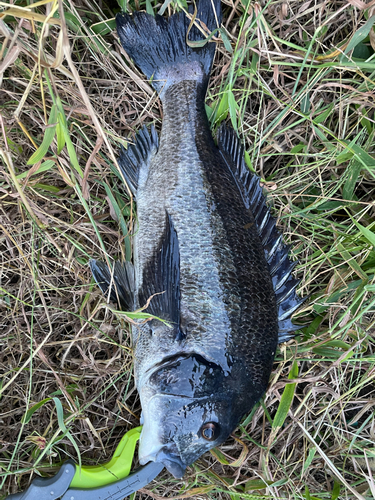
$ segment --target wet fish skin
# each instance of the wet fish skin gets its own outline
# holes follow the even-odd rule
[[[204,87],[195,82],[181,82],[166,91],[163,100],[163,124],[159,150],[151,162],[145,184],[140,184],[137,193],[137,207],[139,229],[135,237],[135,253],[137,289],[142,290],[155,280],[151,269],[149,274],[144,272],[156,251],[152,243],[163,240],[165,212],[171,217],[178,236],[180,259],[180,328],[183,340],[176,341],[176,332],[158,324],[147,324],[134,333],[135,372],[144,415],[144,430],[140,450],[141,461],[145,462],[158,456],[163,448],[180,457],[183,464],[188,465],[197,459],[202,453],[221,442],[234,430],[242,416],[251,409],[265,391],[271,370],[278,339],[278,322],[275,296],[266,260],[251,210],[246,210],[233,177],[213,141],[204,109]],[[150,382],[149,375],[165,358],[183,355],[201,355],[201,360],[193,365],[204,367],[203,359],[215,365],[219,374],[203,400],[196,393],[197,389],[187,392],[186,387],[174,394],[172,403],[165,397],[156,394],[171,394],[171,386],[166,393]],[[180,387],[187,378],[193,387],[194,370],[185,363],[178,362],[173,371],[174,387]],[[211,421],[218,422],[222,430],[214,443],[197,437],[203,424]],[[158,368],[159,381],[170,376],[170,368]],[[199,379],[198,388],[206,383]]]
[[[154,75],[153,85],[160,93],[163,106],[163,122],[159,145],[153,129],[150,134],[143,128],[135,145],[121,155],[119,162],[124,175],[133,189],[137,204],[138,227],[134,237],[134,269],[127,263],[123,270],[114,268],[114,283],[123,306],[133,310],[144,305],[149,297],[157,293],[147,311],[170,322],[171,327],[155,320],[132,328],[136,385],[141,397],[143,425],[139,454],[141,463],[160,460],[175,477],[182,477],[186,468],[205,452],[224,441],[266,390],[278,341],[287,339],[291,328],[290,315],[299,305],[295,292],[297,281],[290,277],[292,266],[265,203],[258,179],[250,174],[243,161],[243,148],[233,132],[222,129],[217,147],[213,141],[204,107],[204,100],[214,52],[211,45],[200,49],[186,47],[185,36],[189,22],[180,13],[168,21],[139,12],[133,16],[117,17],[118,30],[123,46],[149,78]],[[103,291],[107,291],[112,280],[106,265],[94,261],[91,266],[95,278]],[[215,27],[210,0],[200,0],[198,15],[212,31]],[[205,439],[204,432],[208,425],[213,439]],[[220,2],[215,0],[214,4],[220,20]],[[194,27],[191,32],[193,39],[201,39]],[[132,298],[120,292],[131,287]]]
[[[177,231],[180,253],[181,328],[185,337],[182,343],[175,342],[175,332],[159,325],[157,338],[151,340],[144,333],[135,338],[136,372],[139,381],[148,369],[166,356],[183,352],[194,352],[206,357],[229,372],[238,357],[252,379],[262,384],[261,393],[268,382],[268,374],[264,375],[264,366],[271,367],[269,352],[274,353],[277,344],[278,326],[275,297],[266,260],[251,210],[245,210],[235,182],[213,141],[204,109],[204,91],[194,82],[183,82],[171,87],[163,99],[163,125],[159,150],[151,162],[145,185],[140,184],[137,193],[137,209],[139,228],[135,236],[136,288],[141,291],[154,281],[153,270],[144,274],[155,252],[155,242],[162,241],[165,228],[165,212],[169,214]],[[176,130],[185,132],[176,134]]]

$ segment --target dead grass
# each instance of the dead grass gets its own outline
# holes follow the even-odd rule
[[[207,100],[213,131],[224,118],[232,122],[246,143],[248,164],[262,176],[287,241],[300,262],[297,273],[302,278],[301,293],[312,297],[300,316],[312,322],[297,339],[280,348],[267,395],[235,433],[216,454],[207,454],[191,467],[182,482],[163,474],[136,497],[237,498],[371,499],[375,496],[374,350],[375,274],[374,230],[374,117],[375,33],[371,25],[365,37],[359,38],[374,13],[370,2],[278,1],[252,3],[224,1],[224,23],[234,53],[219,45]],[[143,124],[153,122],[160,131],[162,109],[155,93],[121,49],[111,23],[116,6],[88,0],[72,2],[51,1],[25,11],[26,3],[2,4],[0,18],[1,137],[0,218],[0,451],[0,483],[3,496],[25,488],[35,474],[50,474],[68,457],[87,464],[108,461],[124,432],[137,425],[140,409],[132,378],[131,347],[126,325],[99,304],[104,300],[90,277],[88,258],[117,258],[130,252],[127,224],[133,208],[114,166],[120,144],[126,144]],[[34,165],[26,164],[57,121],[47,122],[55,111],[61,122],[45,152]],[[69,436],[60,428],[53,396],[61,400]],[[147,5],[141,1],[129,6],[143,8]],[[42,402],[32,415],[26,411]]]

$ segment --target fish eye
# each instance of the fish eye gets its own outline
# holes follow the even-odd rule
[[[200,430],[200,433],[203,438],[208,441],[214,441],[218,436],[220,428],[218,424],[214,422],[208,422],[203,425]]]

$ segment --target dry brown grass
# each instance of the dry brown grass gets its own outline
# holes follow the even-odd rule
[[[370,5],[358,0],[302,2],[298,0],[253,3],[224,1],[224,23],[235,54],[219,45],[207,100],[213,110],[213,129],[226,117],[236,124],[246,145],[252,167],[266,180],[269,197],[294,255],[300,259],[301,293],[312,297],[302,314],[313,324],[279,352],[268,391],[262,403],[235,433],[241,442],[231,439],[220,448],[222,455],[207,454],[189,469],[183,481],[176,481],[166,472],[136,497],[256,498],[367,499],[375,497],[374,348],[374,274],[375,270],[374,235],[374,30],[357,46],[368,56],[341,58],[351,39],[373,14]],[[102,37],[90,27],[113,17],[113,7],[93,0],[79,0],[62,4],[60,0],[25,10],[1,3],[0,21],[0,76],[1,80],[0,275],[0,484],[4,495],[24,489],[35,474],[51,474],[66,458],[78,459],[73,439],[85,464],[108,461],[124,432],[138,424],[139,402],[133,385],[130,341],[126,325],[100,304],[103,300],[89,273],[88,258],[123,256],[129,243],[126,225],[133,207],[114,168],[119,144],[126,144],[143,124],[153,122],[160,131],[162,111],[157,96],[120,47],[112,25]],[[55,137],[44,158],[45,171],[26,164],[43,139],[55,98],[59,97],[73,149],[59,148]],[[23,420],[28,408],[54,395],[60,399],[71,439],[60,430],[54,400],[46,400],[26,424]],[[286,420],[279,429],[274,423],[281,399]],[[293,361],[298,361],[298,379],[288,379]],[[290,401],[283,396],[294,381],[297,385]],[[239,109],[229,105],[233,94]],[[363,151],[368,154],[358,166]],[[142,0],[135,6],[145,8]]]

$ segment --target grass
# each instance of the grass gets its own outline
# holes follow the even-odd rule
[[[246,163],[263,178],[268,198],[294,258],[300,259],[296,274],[302,278],[300,293],[311,298],[298,317],[309,322],[297,338],[280,347],[267,394],[226,443],[193,464],[181,482],[164,472],[135,498],[268,499],[372,499],[375,495],[374,399],[375,359],[375,251],[375,157],[374,144],[375,10],[360,1],[343,2],[273,1],[262,3],[224,1],[224,21],[207,99],[207,110],[214,133],[222,120],[231,121],[246,145]],[[101,305],[103,300],[90,275],[88,258],[130,258],[129,225],[134,207],[115,168],[119,147],[128,143],[143,124],[153,122],[160,131],[161,107],[155,92],[120,48],[112,20],[118,5],[88,0],[39,2],[33,5],[17,0],[11,5],[1,4],[0,25],[1,132],[0,223],[1,266],[0,271],[0,488],[3,496],[25,488],[33,476],[53,474],[67,457],[88,465],[108,461],[124,432],[139,424],[140,405],[133,385],[131,348],[126,322]],[[159,10],[163,4],[141,0],[123,4],[127,9]],[[173,3],[162,6],[171,14]]]

